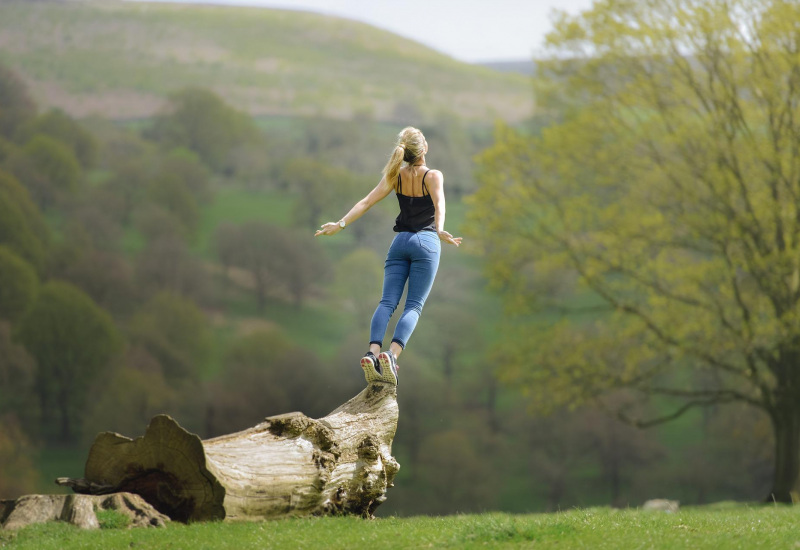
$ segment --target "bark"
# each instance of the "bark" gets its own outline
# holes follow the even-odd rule
[[[352,514],[372,517],[378,505],[385,501],[387,491],[400,467],[390,453],[398,419],[395,385],[376,381],[324,418],[312,419],[298,412],[271,417],[247,430],[203,441],[182,428],[167,415],[153,417],[144,436],[134,440],[109,432],[99,434],[90,450],[83,479],[61,478],[58,483],[72,487],[77,493],[98,494],[125,491],[140,495],[157,509],[174,520],[183,521],[259,519],[295,515]]]
[[[101,526],[96,513],[101,510],[115,510],[128,518],[130,527],[162,527],[170,520],[137,495],[126,493],[99,496],[91,495],[27,495],[14,500],[0,500],[0,525],[3,529],[14,530],[33,524],[51,521],[65,521],[85,529],[96,529]]]
[[[798,494],[798,480],[800,473],[800,403],[791,402],[771,412],[771,417],[775,438],[775,469],[772,490],[766,501],[789,503],[797,500]]]

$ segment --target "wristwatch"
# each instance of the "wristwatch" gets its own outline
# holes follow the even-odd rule
[[[343,229],[346,225],[346,221],[343,219],[338,222],[339,227]]]

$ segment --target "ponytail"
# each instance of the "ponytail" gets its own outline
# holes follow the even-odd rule
[[[393,188],[397,193],[399,190],[399,173],[405,154],[405,147],[402,145],[397,145],[393,151],[389,160],[383,170],[383,174],[386,180]]]
[[[383,170],[383,174],[387,182],[394,188],[395,192],[400,192],[398,177],[403,161],[412,164],[426,153],[427,149],[427,143],[421,131],[412,127],[405,127],[398,135],[398,140],[389,160]]]

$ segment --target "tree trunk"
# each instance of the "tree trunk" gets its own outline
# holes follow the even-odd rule
[[[109,432],[99,434],[90,451],[83,480],[60,478],[58,484],[70,486],[78,493],[99,494],[124,491],[137,494],[172,519],[181,521],[258,519],[293,515],[350,514],[372,517],[378,505],[384,501],[399,466],[390,453],[398,419],[396,386],[381,382],[371,384],[358,395],[323,418],[316,420],[297,412],[271,417],[247,430],[202,441],[181,427],[167,415],[153,417],[144,436],[134,440]]]
[[[786,503],[791,503],[797,500],[798,492],[798,478],[800,478],[800,404],[792,402],[776,408],[770,414],[775,436],[775,470],[772,490],[766,501],[774,501]]]

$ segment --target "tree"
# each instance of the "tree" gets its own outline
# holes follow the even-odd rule
[[[361,323],[368,323],[377,305],[380,296],[383,277],[383,259],[372,251],[365,248],[359,248],[344,256],[335,266],[334,286],[336,295],[353,309],[357,320]]]
[[[146,192],[150,176],[142,162],[130,160],[121,160],[114,168],[114,172],[106,186],[120,202],[120,222],[127,226],[136,205],[140,204]]]
[[[110,361],[121,348],[122,340],[109,315],[95,304],[87,295],[69,283],[58,281],[51,281],[43,285],[36,301],[19,323],[19,339],[31,355],[36,359],[38,367],[35,386],[42,412],[42,426],[45,433],[57,433],[62,443],[71,443],[76,433],[76,425],[82,415],[92,380],[108,366]],[[59,426],[50,426],[56,419]]]
[[[342,211],[353,204],[360,192],[362,197],[371,189],[370,182],[348,170],[308,158],[298,158],[290,161],[285,164],[281,178],[285,187],[300,194],[300,200],[296,203],[294,217],[298,225],[311,229],[316,229],[322,220],[323,212]]]
[[[164,176],[172,176],[182,181],[185,187],[199,204],[208,203],[212,197],[210,186],[210,174],[208,169],[202,162],[198,155],[194,152],[185,148],[178,148],[169,152],[163,160],[160,167],[159,173]]]
[[[202,263],[192,255],[184,242],[175,236],[163,236],[150,241],[138,256],[136,262],[136,280],[140,289],[148,293],[156,293],[162,291],[168,291],[175,294],[194,299],[201,300],[208,295],[208,286],[207,273]]]
[[[674,410],[652,419],[632,419],[642,426],[671,419],[694,407],[738,401],[764,410],[771,420],[775,446],[775,472],[770,499],[791,503],[800,473],[800,204],[799,118],[795,111],[800,98],[800,58],[796,53],[800,6],[795,2],[735,0],[649,0],[641,2],[601,2],[580,16],[561,16],[548,40],[554,54],[539,66],[538,99],[545,126],[538,135],[526,136],[506,128],[497,129],[496,144],[479,160],[481,188],[475,197],[471,225],[480,227],[492,279],[504,292],[517,315],[501,374],[505,380],[526,388],[540,408],[579,403],[615,386],[632,388],[644,396],[663,396],[679,401]],[[575,292],[548,297],[536,291],[544,278],[576,275]],[[552,317],[525,315],[545,309]],[[552,322],[554,312],[565,320]],[[625,409],[613,412],[627,418]]]
[[[262,221],[251,221],[235,227],[225,223],[219,227],[215,236],[217,254],[226,267],[238,267],[249,273],[251,279],[243,283],[255,290],[259,311],[264,311],[268,294],[287,295],[291,298],[296,306],[300,307],[315,283],[327,280],[329,271],[327,258],[318,244],[298,236],[289,230]]]
[[[322,415],[336,405],[336,397],[330,393],[330,383],[335,375],[327,364],[323,364],[312,351],[296,347],[279,329],[257,331],[239,338],[233,342],[223,359],[223,369],[213,384],[210,392],[211,408],[209,419],[208,434],[216,435],[244,428],[268,415],[287,410],[305,410],[312,416]],[[297,361],[298,356],[304,357],[303,361]],[[259,407],[253,407],[253,403],[260,403]]]
[[[220,173],[232,173],[235,169],[231,162],[232,154],[238,147],[259,139],[259,133],[253,121],[244,113],[240,112],[224,103],[222,99],[212,92],[204,89],[186,89],[171,95],[168,110],[158,118],[148,135],[168,148],[184,147],[194,152],[214,171]]]
[[[441,366],[447,388],[453,386],[453,379],[457,366],[466,359],[466,355],[473,353],[481,347],[481,336],[478,330],[479,324],[477,316],[471,312],[469,306],[435,303],[426,310],[426,318],[429,322],[429,330],[425,330],[419,337],[431,357],[435,359]]]
[[[20,125],[36,114],[36,107],[25,85],[18,75],[5,66],[0,65],[0,135],[11,138]]]
[[[17,142],[24,143],[38,134],[45,135],[57,140],[67,146],[73,153],[84,169],[91,168],[95,163],[97,156],[97,144],[92,134],[61,110],[53,109],[44,114],[30,120],[19,128],[15,135]]]
[[[318,242],[305,239],[295,233],[283,231],[276,235],[277,257],[273,259],[272,269],[281,285],[288,290],[295,307],[300,308],[316,284],[325,283],[329,281],[331,277],[329,262],[327,257]]]
[[[61,265],[52,271],[59,278],[70,282],[84,291],[99,305],[114,315],[121,315],[129,313],[135,305],[138,293],[135,287],[131,268],[124,257],[112,253],[89,248],[77,250],[64,250],[60,260]]]
[[[12,415],[30,432],[35,428],[34,421],[38,419],[39,412],[35,397],[34,386],[36,375],[36,364],[34,360],[24,347],[13,341],[11,326],[7,321],[0,321],[0,415]]]
[[[80,164],[73,153],[68,147],[58,140],[43,134],[36,134],[18,152],[11,157],[7,163],[10,171],[25,185],[40,208],[47,209],[60,202],[77,191],[82,176]]]
[[[15,498],[32,490],[39,484],[39,473],[31,459],[33,445],[14,415],[8,414],[0,416],[0,424],[3,428],[0,432],[0,460],[4,464],[0,474],[0,498]]]
[[[26,260],[39,271],[43,267],[45,251],[48,239],[48,230],[37,207],[33,204],[25,188],[11,175],[0,171],[0,244],[7,246],[22,258]]]
[[[148,195],[151,201],[162,208],[171,215],[179,222],[184,238],[189,241],[193,240],[196,236],[200,213],[197,200],[180,175],[169,172],[161,172],[151,183],[148,188]]]
[[[35,271],[28,262],[21,258],[6,246],[0,245],[0,286],[0,319],[5,319],[13,322],[22,315],[32,302],[38,287],[38,278]]]
[[[176,398],[176,392],[170,388],[161,372],[148,372],[125,365],[121,368],[115,369],[111,376],[103,378],[102,391],[87,409],[84,432],[86,436],[94,437],[98,432],[113,431],[119,433],[129,433],[137,431],[155,415],[168,410]]]
[[[165,378],[175,388],[183,383],[197,380],[208,362],[213,343],[209,326],[204,314],[191,300],[168,292],[160,292],[143,305],[130,321],[131,342],[142,346],[158,360],[162,367]]]

